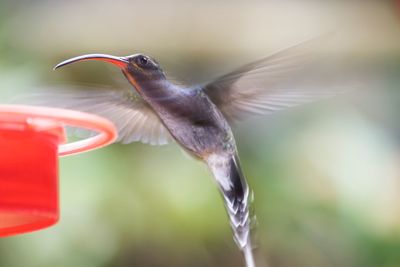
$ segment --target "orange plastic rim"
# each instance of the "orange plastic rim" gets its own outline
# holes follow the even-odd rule
[[[42,120],[53,121],[61,123],[63,125],[67,125],[92,130],[98,132],[98,134],[92,137],[86,139],[59,145],[58,150],[58,154],[61,156],[71,155],[91,150],[105,146],[115,141],[117,137],[116,129],[112,123],[105,119],[96,115],[71,110],[55,108],[42,107],[19,105],[0,105],[0,112],[3,116],[7,116],[11,117],[15,120],[35,121]]]

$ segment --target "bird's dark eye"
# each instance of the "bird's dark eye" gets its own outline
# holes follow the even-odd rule
[[[148,58],[144,56],[140,56],[139,58],[139,62],[142,66],[146,66],[147,65],[149,60],[148,59]]]

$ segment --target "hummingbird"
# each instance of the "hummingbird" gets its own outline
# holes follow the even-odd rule
[[[258,60],[244,65],[207,83],[191,86],[183,86],[170,81],[159,63],[152,57],[142,54],[136,54],[121,57],[104,54],[88,54],[66,60],[53,67],[56,69],[77,62],[93,60],[108,62],[119,68],[132,87],[126,90],[101,89],[62,95],[53,98],[53,102],[58,102],[56,106],[94,113],[107,118],[114,123],[118,131],[118,141],[125,143],[138,141],[154,145],[163,145],[173,140],[192,156],[207,165],[222,196],[233,233],[234,239],[239,248],[243,253],[247,267],[255,267],[250,230],[256,218],[250,212],[252,195],[242,170],[236,144],[231,125],[236,122],[252,115],[262,115],[336,94],[340,90],[295,86],[306,63],[307,54],[309,50],[309,40],[290,47]]]

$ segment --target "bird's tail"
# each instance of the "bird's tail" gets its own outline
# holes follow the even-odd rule
[[[211,155],[207,160],[208,165],[212,172],[217,182],[225,201],[225,205],[233,232],[235,242],[243,253],[246,261],[247,267],[255,267],[252,249],[252,245],[250,235],[250,231],[255,219],[250,213],[250,207],[251,201],[249,197],[249,189],[245,178],[242,173],[237,155]]]

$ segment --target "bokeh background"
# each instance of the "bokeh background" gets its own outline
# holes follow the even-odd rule
[[[326,31],[335,30],[340,36],[326,53],[332,58],[340,55],[350,60],[362,60],[377,76],[367,89],[237,124],[234,128],[244,171],[254,192],[256,213],[258,218],[258,254],[273,267],[310,266],[393,267],[400,266],[400,75],[400,1],[319,1],[315,0],[257,1],[154,1],[87,1],[22,1],[0,0],[0,102],[6,102],[18,95],[33,92],[42,86],[91,85],[126,86],[118,70],[100,63],[83,63],[54,72],[51,67],[65,58],[86,53],[105,53],[125,55],[141,52],[154,56],[171,76],[192,83],[203,82],[229,70],[236,65],[253,60]],[[163,266],[227,266],[236,267],[243,266],[241,256],[233,241],[221,199],[207,170],[202,164],[186,157],[176,144],[158,147],[136,143],[129,145],[114,145],[100,150],[60,159],[61,220],[56,226],[42,231],[0,239],[0,266],[60,267]]]

